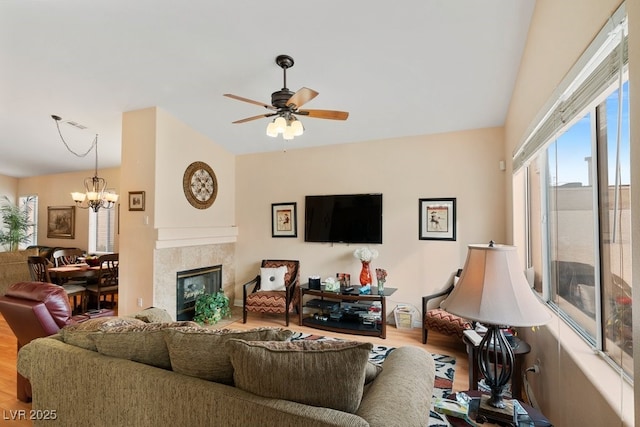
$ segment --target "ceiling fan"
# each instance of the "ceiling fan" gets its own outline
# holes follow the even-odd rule
[[[294,93],[287,88],[286,75],[287,69],[293,67],[294,63],[293,58],[287,55],[279,55],[274,62],[283,69],[283,88],[271,94],[271,105],[232,94],[225,94],[223,96],[261,106],[272,111],[268,113],[237,120],[233,124],[243,123],[266,117],[278,116],[267,126],[267,135],[274,137],[281,133],[284,139],[291,139],[295,136],[302,135],[304,128],[296,116],[306,116],[314,118],[337,120],[347,120],[349,112],[330,110],[307,109],[301,110],[302,106],[317,96],[318,92],[308,88],[304,87]]]

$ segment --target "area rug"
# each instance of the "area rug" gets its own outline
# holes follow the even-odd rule
[[[437,354],[432,354],[436,367],[436,372],[433,393],[432,407],[430,408],[429,427],[449,427],[450,425],[444,415],[436,412],[433,408],[433,401],[438,397],[446,397],[451,394],[456,362],[455,357]],[[370,361],[377,364],[382,364],[384,360],[395,348],[387,346],[373,344],[373,348],[370,355]],[[321,341],[340,340],[337,338],[327,337],[319,335],[298,332],[294,332],[291,340],[314,340]]]

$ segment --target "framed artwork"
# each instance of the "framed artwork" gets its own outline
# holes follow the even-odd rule
[[[129,193],[129,211],[145,211],[145,191],[134,191]]]
[[[297,225],[296,202],[291,203],[282,203],[272,204],[272,237],[297,237]]]
[[[456,198],[425,198],[419,200],[419,240],[443,240],[456,241]]]
[[[49,206],[47,209],[47,237],[50,238],[75,239],[75,206],[59,206],[55,207]]]

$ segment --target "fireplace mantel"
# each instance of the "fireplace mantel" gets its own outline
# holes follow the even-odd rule
[[[157,230],[156,249],[161,249],[182,247],[229,243],[236,243],[238,234],[238,227],[234,226],[227,226],[223,227],[201,227],[161,228]]]

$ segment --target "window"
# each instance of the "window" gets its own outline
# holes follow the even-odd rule
[[[102,208],[97,212],[93,212],[91,209],[89,216],[89,253],[107,253],[115,251],[115,227],[116,209],[108,209]]]
[[[631,241],[629,103],[626,40],[626,18],[623,5],[568,75],[570,80],[561,83],[558,96],[550,104],[514,156],[514,168],[523,166],[527,188],[527,266],[534,271],[533,287],[546,302],[586,341],[631,378],[633,372],[631,290]]]
[[[28,240],[20,244],[19,247],[20,249],[24,249],[29,246],[33,245],[37,245],[38,239],[37,240],[38,220],[37,214],[38,210],[38,195],[31,195],[29,196],[21,196],[18,201],[18,205],[24,207],[28,213],[29,218],[29,222],[31,223]]]

